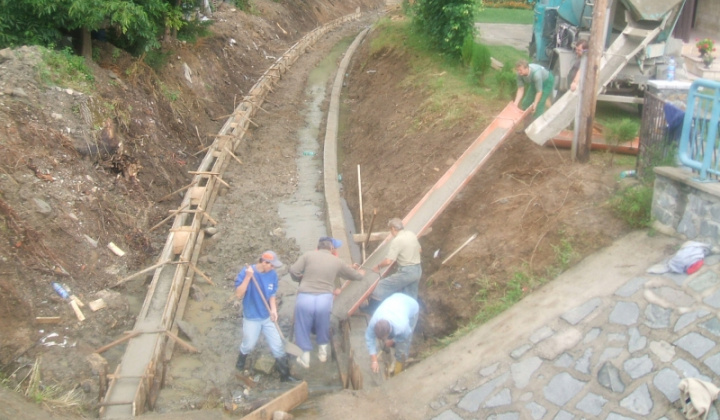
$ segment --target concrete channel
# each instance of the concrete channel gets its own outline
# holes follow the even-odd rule
[[[174,346],[178,341],[176,319],[182,319],[193,277],[206,278],[196,266],[204,236],[202,232],[206,224],[212,221],[208,214],[211,210],[217,196],[218,187],[225,184],[221,177],[233,157],[232,153],[244,138],[252,117],[272,87],[305,50],[329,31],[349,21],[358,19],[362,14],[358,12],[339,18],[309,33],[296,43],[263,74],[221,129],[197,171],[191,171],[194,177],[175,216],[163,250],[156,264],[124,280],[149,272],[153,273],[149,290],[133,330],[125,336],[118,339],[117,343],[127,342],[125,354],[110,379],[107,390],[101,404],[100,417],[105,418],[126,418],[141,414],[148,408],[153,409],[165,377],[167,364],[172,356]]]

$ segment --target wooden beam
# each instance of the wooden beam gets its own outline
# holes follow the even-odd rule
[[[189,206],[189,202],[181,207],[177,210],[170,210],[171,214],[160,222],[148,230],[148,233],[163,225],[165,223],[177,215],[183,212],[183,210]]]
[[[244,420],[271,420],[275,411],[283,411],[288,412],[303,403],[308,397],[308,387],[307,382],[303,381],[302,383],[264,405],[242,418]]]
[[[112,286],[110,288],[114,288],[125,283],[126,282],[140,275],[148,272],[158,268],[169,262],[166,260],[146,268],[134,274],[124,278],[120,280]]]
[[[577,150],[573,157],[577,161],[585,163],[589,161],[592,138],[592,129],[594,116],[596,109],[598,76],[605,40],[604,34],[607,23],[607,11],[608,0],[595,0],[592,16],[592,21],[587,60],[580,99],[580,120],[577,128],[578,134]]]
[[[381,232],[372,232],[369,236],[369,241],[378,241],[383,240],[391,233],[387,231]],[[368,235],[366,232],[365,234],[361,233],[357,233],[352,235],[352,240],[356,243],[363,243],[368,239]]]
[[[139,333],[141,332],[132,332],[130,333],[125,335],[125,336],[118,339],[95,350],[94,353],[98,353],[99,354],[115,346],[131,339],[141,334]]]
[[[200,353],[200,350],[186,342],[186,341],[181,339],[176,335],[172,333],[169,331],[165,331],[165,334],[176,343],[180,345],[187,350],[193,353]]]

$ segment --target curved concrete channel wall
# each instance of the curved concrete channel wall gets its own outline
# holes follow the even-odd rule
[[[182,318],[187,297],[195,274],[210,282],[195,266],[200,253],[203,237],[202,230],[207,223],[216,224],[209,216],[219,187],[226,184],[221,177],[227,167],[234,159],[233,153],[243,140],[252,118],[272,87],[306,50],[328,32],[347,22],[360,18],[362,14],[358,12],[339,18],[307,34],[266,70],[225,123],[208,149],[204,158],[196,171],[189,172],[194,176],[178,210],[174,212],[172,226],[157,264],[137,274],[153,271],[152,281],[132,332],[120,339],[128,343],[124,356],[114,372],[101,406],[100,416],[104,418],[127,418],[143,413],[146,406],[152,408],[162,385],[166,364],[172,353],[176,338],[177,327],[173,325],[176,317]],[[336,198],[339,204],[339,190]]]

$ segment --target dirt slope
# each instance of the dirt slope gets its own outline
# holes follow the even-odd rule
[[[626,224],[613,216],[606,202],[618,185],[615,178],[622,168],[608,166],[609,155],[594,154],[590,164],[571,163],[569,151],[537,146],[523,134],[513,134],[501,147],[434,224],[432,232],[423,238],[423,277],[420,290],[425,315],[419,325],[420,338],[444,337],[469,321],[480,309],[505,295],[508,282],[519,272],[542,278],[556,262],[556,251],[569,244],[573,262],[609,243],[627,230]],[[475,139],[485,126],[508,102],[500,100],[490,100],[477,103],[467,119],[448,127],[438,123],[442,116],[424,112],[424,93],[419,89],[408,89],[406,59],[399,51],[385,49],[369,55],[367,41],[354,63],[348,84],[346,133],[343,169],[345,196],[358,221],[357,164],[362,170],[364,220],[367,225],[375,208],[380,230],[390,217],[404,217]],[[445,265],[439,264],[475,232],[480,235]]]

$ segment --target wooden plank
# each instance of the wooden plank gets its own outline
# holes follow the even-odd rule
[[[35,322],[39,324],[55,324],[60,323],[61,319],[59,316],[45,317],[41,317],[39,316],[35,318]]]
[[[244,420],[271,420],[275,411],[283,411],[288,412],[303,403],[308,397],[308,387],[307,382],[303,381],[302,383],[264,405],[242,418]]]

